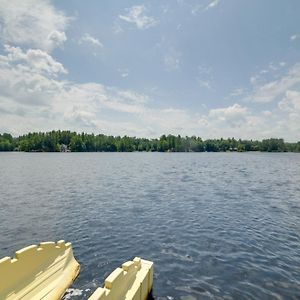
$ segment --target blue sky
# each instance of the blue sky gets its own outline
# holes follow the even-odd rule
[[[90,1],[0,0],[0,132],[10,132],[15,135],[33,131],[62,129],[119,135],[157,137],[164,133],[200,136],[204,138],[230,137],[259,139],[271,137],[282,137],[289,141],[300,140],[300,2],[296,0],[283,1],[275,0],[241,0],[113,1]]]

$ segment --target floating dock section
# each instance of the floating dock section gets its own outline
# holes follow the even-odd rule
[[[0,300],[59,300],[65,293],[67,289],[74,281],[78,275],[80,270],[80,266],[73,256],[72,245],[61,240],[56,243],[52,242],[45,242],[38,245],[32,245],[15,252],[15,258],[5,257],[0,260]],[[151,292],[153,284],[153,262],[136,257],[131,261],[124,263],[121,268],[117,268],[106,278],[104,287],[96,290],[88,300],[146,300]]]
[[[5,257],[0,260],[0,299],[15,300],[41,300],[56,300],[61,299],[66,290],[73,282],[78,275],[80,270],[80,266],[73,256],[72,245],[61,240],[56,243],[52,242],[47,242],[29,246],[20,250],[15,253],[15,258]]]
[[[88,300],[146,300],[148,296],[152,289],[153,283],[153,262],[141,259],[137,257],[133,261],[129,261],[123,264],[122,268],[118,268],[115,270],[106,278],[104,288],[98,288],[92,295]]]

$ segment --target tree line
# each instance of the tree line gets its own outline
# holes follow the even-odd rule
[[[95,135],[95,134],[80,133],[59,130],[48,132],[35,132],[15,137],[7,133],[0,134],[0,151],[15,151],[38,152],[129,152],[138,151],[161,152],[214,152],[237,151],[241,152],[250,151],[283,152],[300,152],[300,142],[294,143],[288,143],[280,138],[275,138],[265,139],[261,141],[253,140],[244,140],[231,138],[225,139],[211,139],[203,140],[199,137],[193,136],[189,137],[187,136],[183,137],[179,135],[163,135],[159,138],[152,139],[123,136],[110,136],[102,134]]]

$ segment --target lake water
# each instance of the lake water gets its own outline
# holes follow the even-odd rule
[[[73,243],[74,253],[81,265],[81,273],[67,298],[76,299],[86,299],[97,286],[102,286],[106,276],[125,261],[138,256],[155,262],[154,299],[180,299],[184,300],[203,299],[300,299],[300,154],[280,153],[273,154],[263,153],[0,153],[0,258],[30,244],[43,241],[64,239]]]

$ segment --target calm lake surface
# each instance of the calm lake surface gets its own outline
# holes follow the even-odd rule
[[[184,300],[203,299],[300,299],[300,154],[282,153],[271,154],[265,153],[0,153],[0,186],[1,190],[0,207],[0,258],[30,244],[43,241],[64,239],[73,243],[74,253],[81,265],[81,273],[66,299],[86,299],[97,287],[102,285],[106,276],[125,261],[137,256],[155,261],[154,299],[180,299]]]

